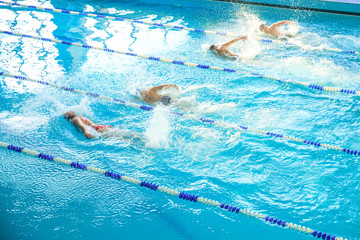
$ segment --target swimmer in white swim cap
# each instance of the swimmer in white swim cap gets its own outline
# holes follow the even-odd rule
[[[230,58],[234,60],[235,60],[238,58],[242,58],[240,55],[232,53],[232,52],[228,50],[228,46],[229,47],[240,40],[246,41],[244,40],[248,39],[248,36],[243,36],[238,38],[237,38],[230,41],[226,43],[221,45],[220,47],[215,45],[216,44],[212,44],[209,49],[212,51],[214,51],[218,54],[223,57]]]
[[[273,36],[277,38],[284,36],[289,37],[294,37],[294,35],[290,34],[285,34],[280,32],[277,28],[283,25],[288,24],[296,24],[292,21],[291,21],[283,20],[285,21],[280,21],[271,25],[270,27],[265,24],[261,24],[259,27],[259,29],[260,31]]]
[[[166,106],[170,105],[174,100],[170,95],[159,93],[159,91],[168,89],[173,88],[178,92],[179,92],[179,88],[177,85],[173,84],[164,84],[166,85],[161,85],[153,87],[150,87],[146,89],[141,91],[140,94],[141,98],[145,101],[151,104],[160,103],[161,103]]]

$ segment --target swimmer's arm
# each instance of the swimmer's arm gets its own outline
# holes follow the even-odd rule
[[[226,49],[225,50],[226,54],[233,57],[237,57],[239,56]]]
[[[175,84],[166,84],[157,86],[151,88],[151,90],[155,92],[161,90],[165,88],[165,89],[168,88],[174,87],[178,89],[179,89],[177,85]]]
[[[292,21],[284,20],[285,21],[280,21],[271,25],[270,28],[275,27],[276,28],[286,24],[290,24],[295,22]]]
[[[240,40],[245,40],[249,37],[245,35],[245,36],[240,37],[232,40],[222,45],[221,48],[227,48]]]
[[[82,118],[82,122],[87,125],[89,126],[93,126],[91,127],[96,126],[99,125],[94,123],[94,122],[87,118],[83,117]]]
[[[89,139],[94,139],[95,138],[94,135],[90,134],[92,133],[86,132],[88,133],[84,133],[84,136]]]
[[[156,92],[165,88],[175,87],[175,88],[179,89],[177,85],[173,84],[163,84],[165,85],[161,85],[153,87],[149,89],[145,90],[141,92],[140,93],[140,94],[143,99],[144,100],[149,103],[152,103],[160,101],[162,96],[161,96],[158,94]]]
[[[150,88],[152,89],[142,91],[140,92],[140,96],[141,96],[143,100],[149,103],[153,103],[161,100],[161,96],[159,95],[154,91],[153,92],[153,88]]]
[[[81,129],[83,133],[86,138],[91,139],[95,137],[89,132],[88,131],[86,127],[83,122],[76,118],[76,120],[75,118],[72,122],[73,124]]]
[[[95,123],[89,119],[85,117],[81,117],[82,123],[83,124],[87,124],[85,125],[90,126],[94,128],[99,125]]]

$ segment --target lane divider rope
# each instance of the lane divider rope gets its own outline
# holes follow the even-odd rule
[[[2,33],[16,36],[36,39],[47,42],[51,42],[60,43],[66,45],[76,46],[88,49],[94,49],[107,52],[121,54],[129,56],[137,57],[150,60],[178,65],[204,69],[209,69],[224,72],[235,73],[247,75],[251,77],[256,77],[262,79],[266,79],[282,83],[287,83],[299,86],[303,86],[314,90],[330,92],[346,94],[351,95],[360,95],[360,91],[324,86],[318,85],[292,80],[287,79],[287,80],[280,79],[273,77],[257,73],[253,73],[243,70],[238,70],[207,65],[193,63],[176,60],[172,60],[158,57],[144,55],[131,52],[128,52],[106,48],[99,47],[83,44],[67,41],[57,40],[59,39],[46,38],[41,36],[37,36],[25,34],[9,31],[1,30],[0,28],[0,33]]]
[[[300,138],[289,135],[285,135],[277,133],[267,131],[255,128],[224,122],[226,121],[219,121],[208,118],[198,117],[190,114],[186,114],[174,111],[172,111],[171,114],[176,116],[183,117],[201,122],[207,124],[209,124],[226,129],[231,129],[240,130],[251,134],[262,135],[270,137],[274,139],[285,139],[292,142],[301,143],[306,145],[325,148],[349,154],[353,155],[358,156],[360,155],[360,151],[341,147],[334,145],[312,141],[305,139]],[[0,72],[0,76],[9,77],[19,80],[32,82],[56,88],[65,91],[79,94],[112,102],[113,103],[127,106],[143,110],[144,111],[152,111],[154,107],[139,104],[119,99],[101,95],[96,93],[87,92],[69,87],[65,86],[62,86],[48,82],[37,80],[22,76],[18,75],[11,74],[4,72]]]
[[[321,231],[313,230],[308,227],[302,226],[298,224],[289,223],[283,220],[273,217],[264,215],[251,210],[234,206],[214,200],[183,192],[170,188],[145,180],[138,179],[114,172],[91,166],[81,163],[57,157],[25,148],[13,145],[0,141],[0,146],[6,149],[49,161],[58,163],[72,167],[77,169],[90,171],[116,180],[121,180],[126,183],[135,185],[155,191],[159,191],[165,194],[176,197],[180,199],[196,203],[196,202],[222,209],[231,213],[237,214],[239,213],[277,226],[282,228],[296,231],[319,238],[330,240],[343,240],[343,237],[338,237]]]
[[[138,20],[118,17],[104,15],[102,14],[84,12],[65,9],[48,8],[39,6],[30,5],[14,2],[0,1],[0,3],[6,4],[11,6],[22,7],[31,9],[35,9],[50,12],[63,13],[67,14],[76,15],[87,16],[97,18],[108,19],[118,21],[125,21],[129,22],[134,23],[149,25],[156,27],[160,27],[181,30],[185,30],[200,33],[216,35],[227,36],[236,38],[242,36],[233,33],[225,32],[220,32],[207,30],[191,28],[183,26],[168,24],[163,24],[155,22]],[[302,48],[302,46],[297,44],[286,41],[277,40],[271,39],[266,39],[258,38],[261,42],[268,43],[275,43],[288,46],[294,46]],[[356,51],[343,50],[336,48],[324,47],[324,49],[328,51],[342,53],[359,55],[360,53]],[[321,49],[315,48],[318,50],[323,50]]]

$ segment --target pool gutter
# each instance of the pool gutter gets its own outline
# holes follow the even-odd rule
[[[328,13],[349,15],[356,16],[360,16],[360,0],[318,0],[300,1],[278,0],[245,0],[247,1],[241,0],[213,0],[216,1],[227,2],[243,4],[263,6],[282,8],[288,9],[301,10],[320,12]]]

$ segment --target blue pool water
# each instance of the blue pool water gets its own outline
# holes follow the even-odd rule
[[[168,187],[235,205],[349,239],[360,239],[360,157],[259,135],[221,128],[168,114],[172,109],[157,106],[152,113],[62,91],[37,84],[0,77],[0,141],[5,142],[158,183]],[[0,29],[54,38],[160,57],[235,69],[243,69],[285,79],[289,79],[342,88],[360,89],[360,56],[308,49],[325,46],[335,48],[360,51],[359,18],[354,17],[205,1],[120,1],[25,1],[21,3],[106,14],[141,20],[148,20],[210,30],[249,33],[249,43],[239,43],[232,49],[247,57],[242,61],[230,61],[216,57],[204,49],[212,43],[224,42],[230,38],[193,32],[152,27],[133,23],[0,6]],[[183,94],[182,112],[279,133],[360,150],[359,135],[359,97],[327,93],[243,75],[174,65],[132,57],[14,36],[0,34],[0,70],[125,100],[142,103],[133,96],[135,89],[151,85],[171,83],[181,86]],[[1,239],[103,239],[107,238],[170,239],[312,239],[312,236],[280,228],[254,219],[172,197],[103,177],[87,171],[81,171],[0,148],[0,213]],[[67,109],[72,109],[102,124],[108,124],[143,134],[146,140],[130,143],[112,138],[87,139],[60,115]],[[303,48],[261,43],[254,40],[256,27],[262,22],[272,23],[284,19],[296,21],[300,27],[300,33],[296,40]]]

